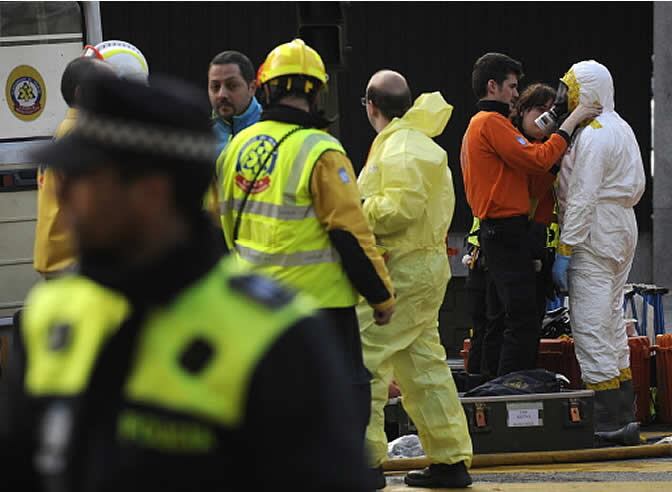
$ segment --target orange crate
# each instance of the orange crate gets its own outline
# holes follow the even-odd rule
[[[566,376],[570,381],[569,389],[583,389],[583,384],[580,367],[576,358],[573,338],[561,338],[559,339],[540,339],[537,366],[538,367]],[[650,342],[646,336],[628,338],[630,350],[630,364],[636,401],[636,418],[643,423],[651,421],[650,408],[650,388],[651,382],[650,363],[651,351]],[[667,391],[662,393],[669,395],[667,405],[669,418],[665,422],[672,423],[672,335],[665,335],[670,337],[669,346],[663,358],[667,357],[667,379],[661,379],[660,356],[658,365],[659,397],[662,399],[660,380],[667,381]],[[465,370],[468,364],[471,343],[470,339],[464,339],[461,354]]]
[[[539,349],[537,361],[537,367],[542,368],[557,373],[562,374],[570,380],[569,388],[576,389],[582,389],[581,372],[574,351],[574,341],[570,338],[562,339],[541,339],[539,345]],[[462,356],[465,370],[467,369],[471,344],[471,339],[465,339],[460,354]]]
[[[637,420],[643,423],[648,423],[651,419],[650,408],[651,398],[650,394],[651,378],[651,367],[650,363],[651,353],[650,343],[648,337],[644,336],[628,337],[628,342],[630,350],[630,367],[632,372],[633,386],[636,403],[636,416]]]
[[[656,340],[656,357],[657,391],[658,405],[657,412],[657,421],[661,423],[672,424],[672,334],[666,334],[664,335],[657,335]]]
[[[561,374],[568,378],[570,382],[569,388],[578,389],[582,389],[581,371],[575,355],[573,338],[562,338],[558,339],[540,339],[537,363],[537,367],[545,369],[549,371]]]
[[[471,342],[470,338],[467,338],[463,340],[463,347],[461,351],[460,352],[460,356],[462,357],[464,370],[467,371],[468,365],[469,356],[469,352],[471,347]]]

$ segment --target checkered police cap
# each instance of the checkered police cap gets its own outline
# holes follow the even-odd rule
[[[152,168],[160,168],[163,161],[172,167],[179,162],[187,168],[215,167],[215,140],[211,128],[210,113],[205,96],[201,97],[195,88],[173,79],[153,77],[148,85],[129,80],[102,78],[87,80],[80,88],[76,106],[79,110],[74,128],[67,136],[39,151],[40,160],[67,173],[101,165],[112,159],[119,165],[137,165],[144,161],[152,161]]]

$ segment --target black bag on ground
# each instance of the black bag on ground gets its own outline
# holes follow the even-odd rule
[[[518,395],[540,393],[553,393],[562,391],[564,377],[543,369],[534,369],[515,372],[496,378],[468,391],[463,395],[466,397],[491,396]]]

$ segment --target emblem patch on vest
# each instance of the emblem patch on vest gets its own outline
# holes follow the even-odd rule
[[[289,303],[295,297],[295,292],[283,287],[271,280],[261,276],[253,275],[243,275],[239,276],[235,276],[229,279],[229,284],[232,289],[243,294],[265,306],[272,309],[277,309]]]
[[[236,171],[235,182],[238,187],[246,193],[257,194],[267,189],[271,183],[271,176],[273,172],[277,161],[278,154],[275,150],[277,143],[270,135],[258,135],[248,141],[239,152],[236,164]]]

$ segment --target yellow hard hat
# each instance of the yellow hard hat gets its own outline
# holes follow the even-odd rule
[[[281,76],[294,75],[301,75],[313,77],[326,84],[328,78],[323,61],[318,53],[313,49],[305,44],[303,40],[297,38],[290,42],[279,45],[270,52],[259,69],[257,79],[260,85],[264,84],[270,80]]]

